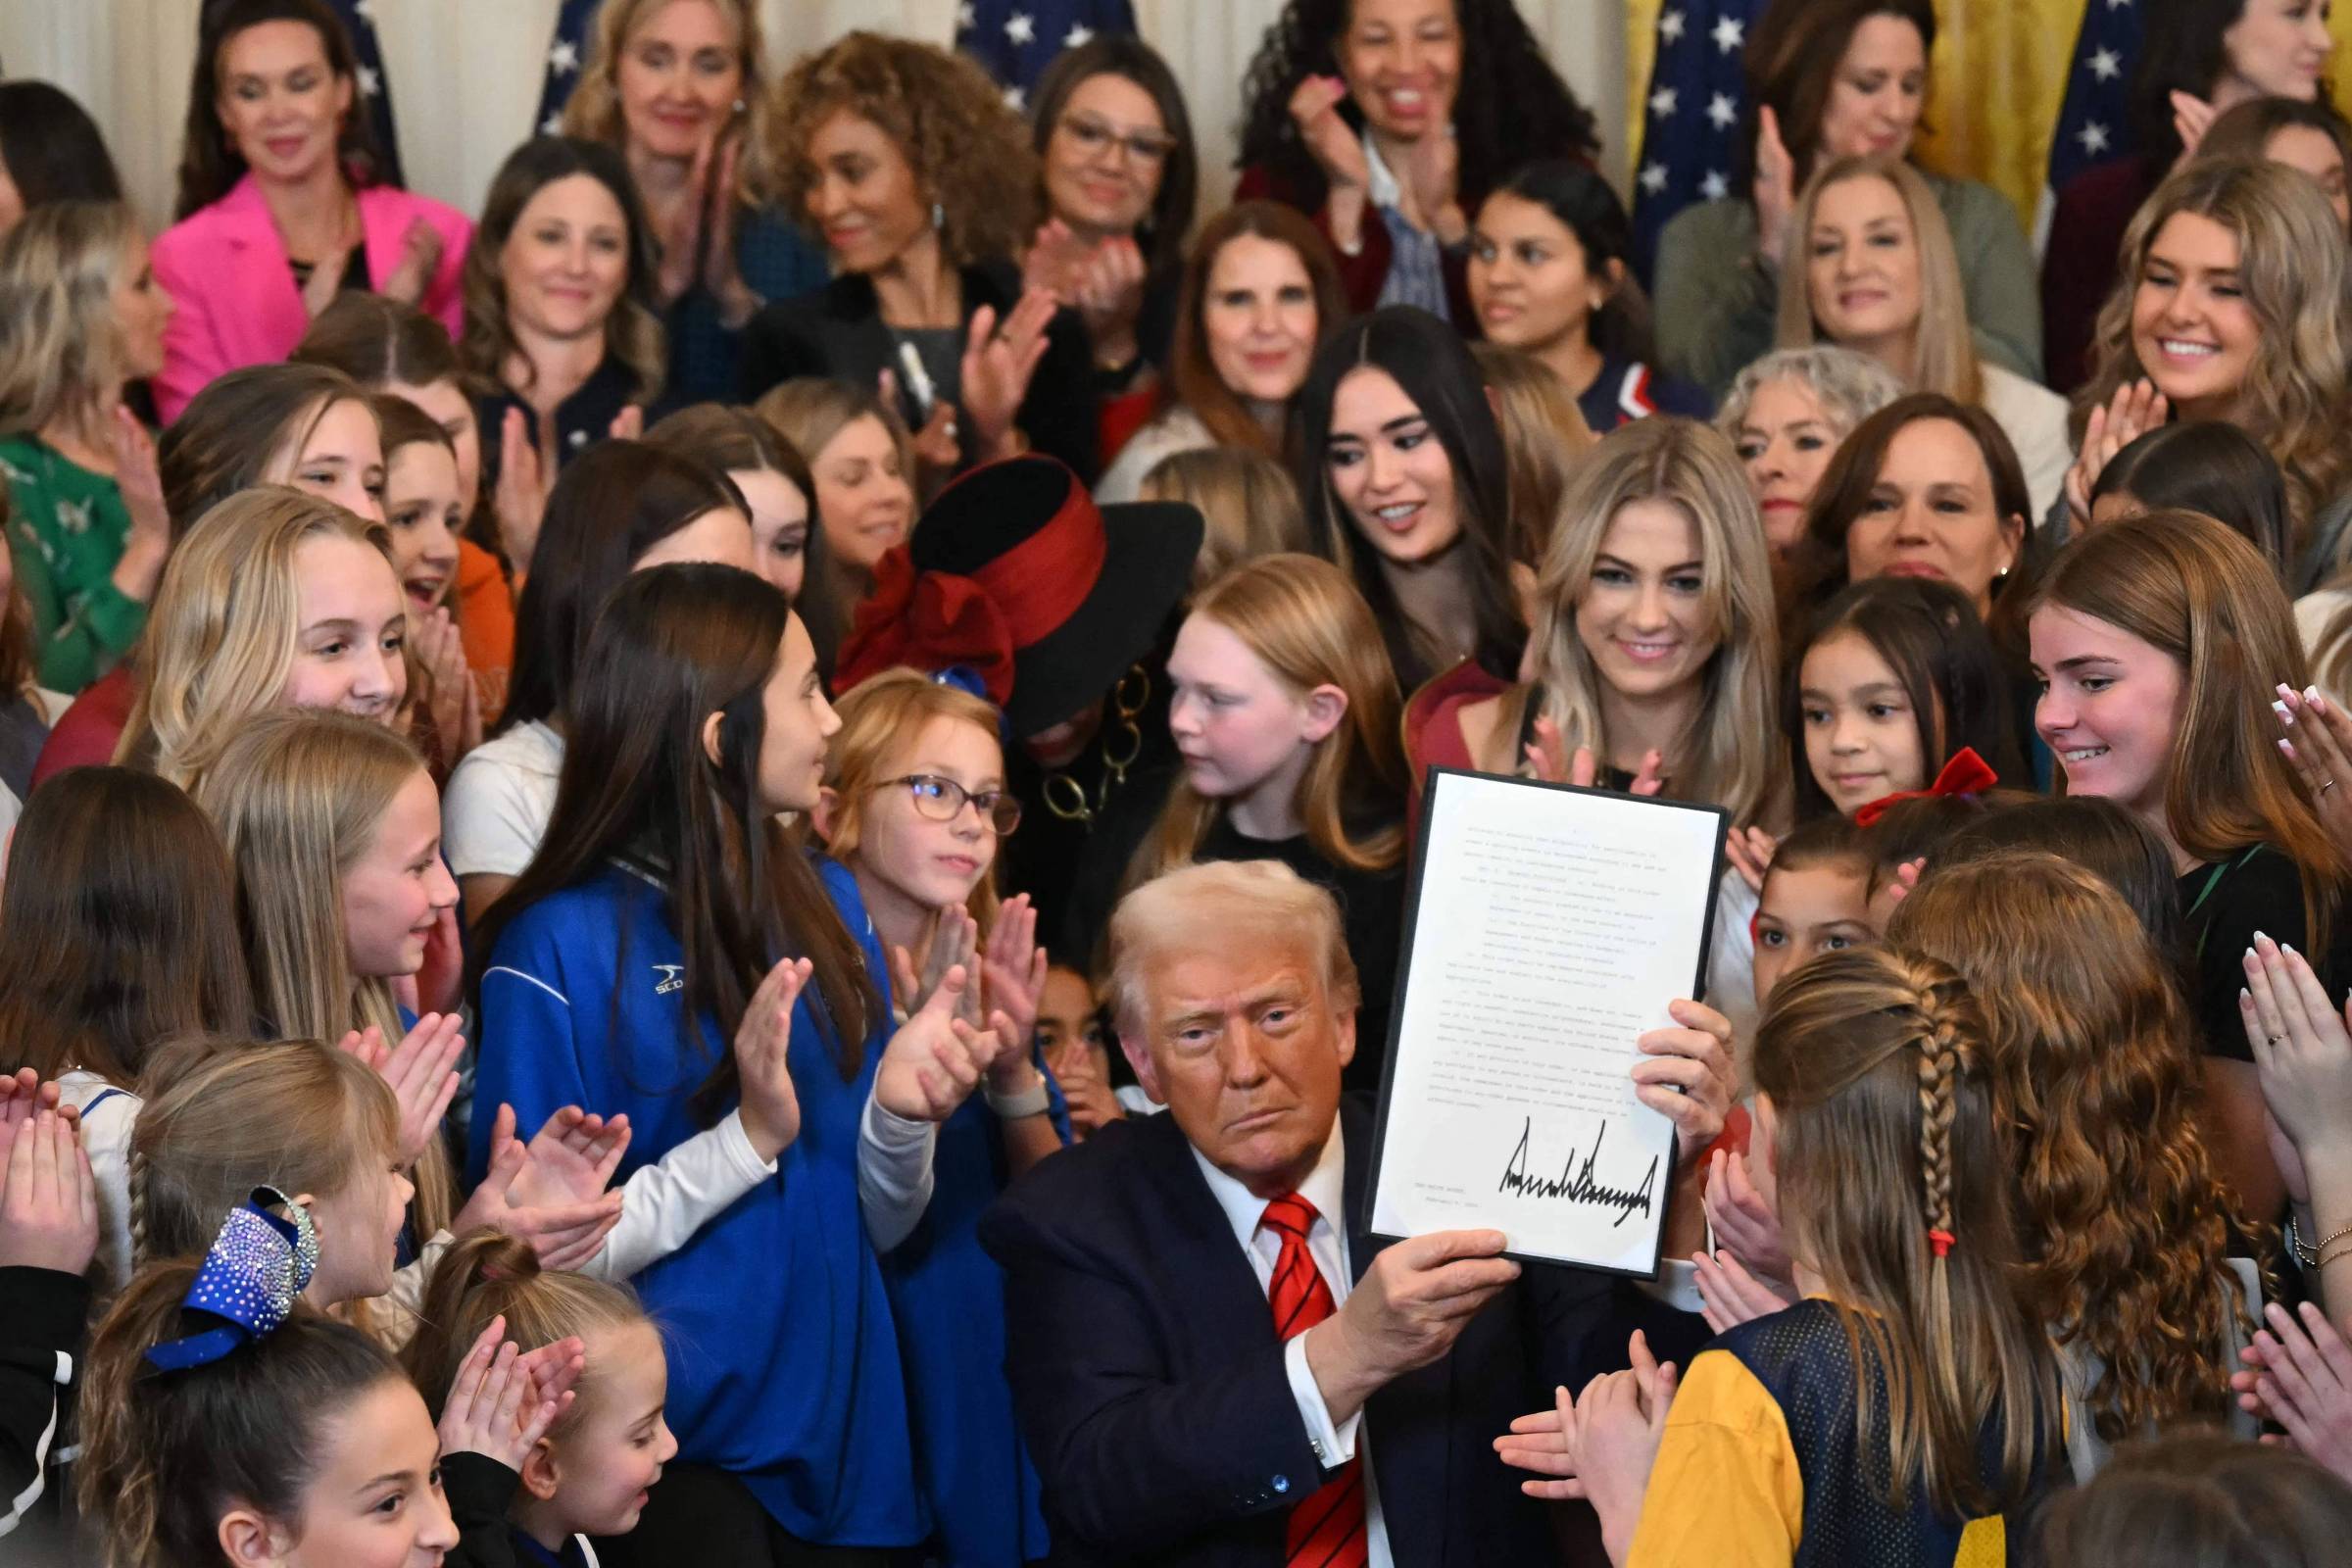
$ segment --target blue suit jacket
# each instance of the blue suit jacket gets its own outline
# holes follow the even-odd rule
[[[1056,1565],[1147,1564],[1208,1568],[1280,1568],[1286,1513],[1324,1479],[1292,1396],[1265,1296],[1172,1115],[1123,1121],[1032,1169],[984,1217],[981,1241],[1005,1271],[1008,1373],[1021,1425],[1042,1478]],[[1385,1527],[1398,1568],[1560,1563],[1586,1530],[1525,1497],[1491,1446],[1515,1416],[1552,1404],[1552,1389],[1625,1364],[1625,1337],[1634,1325],[1664,1331],[1672,1353],[1706,1332],[1615,1280],[1581,1271],[1533,1267],[1468,1324],[1446,1357],[1391,1383],[1368,1401],[1366,1421]],[[1372,1139],[1370,1102],[1352,1096],[1342,1101],[1350,1263],[1359,1279],[1380,1246],[1359,1229]]]

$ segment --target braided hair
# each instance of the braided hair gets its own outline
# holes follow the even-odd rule
[[[1944,962],[1879,948],[1823,953],[1780,981],[1758,1029],[1754,1078],[1772,1107],[1781,1208],[1790,1250],[1819,1276],[1850,1341],[1860,1450],[1889,1456],[1881,1491],[1889,1507],[1902,1509],[1916,1485],[1939,1512],[1966,1518],[2001,1512],[2030,1494],[2060,1429],[2057,1369],[2045,1327],[2020,1303],[2011,1282],[2018,1251],[2009,1214],[2005,1165],[1983,1065],[1987,1029],[1969,984]],[[1999,1474],[1986,1476],[1979,1444],[1989,1431],[1999,1439]]]

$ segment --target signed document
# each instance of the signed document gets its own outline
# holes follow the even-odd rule
[[[1432,770],[1385,1076],[1369,1229],[1392,1238],[1453,1229],[1497,1228],[1522,1258],[1655,1277],[1673,1156],[1672,1123],[1638,1101],[1630,1075],[1641,1033],[1670,1025],[1669,1002],[1698,996],[1726,826],[1725,813],[1711,808],[1443,768]]]

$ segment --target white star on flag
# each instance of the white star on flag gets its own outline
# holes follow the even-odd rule
[[[1642,169],[1639,178],[1643,190],[1653,193],[1661,192],[1666,188],[1670,174],[1663,165],[1652,163]]]
[[[956,26],[959,31],[970,31],[976,27],[977,17],[973,4],[967,0],[957,6]]]
[[[1079,48],[1090,42],[1095,35],[1093,29],[1081,24],[1074,24],[1063,38],[1063,48],[1068,49]]]
[[[2103,48],[2094,52],[2088,64],[2098,80],[2109,80],[2119,75],[2121,72],[2120,58],[2114,51]]]
[[[2076,134],[2087,154],[2097,154],[2107,150],[2109,139],[2107,128],[2096,122],[2088,122]]]
[[[559,39],[550,48],[548,62],[550,71],[559,75],[568,74],[577,71],[579,64],[578,46],[569,39]]]
[[[1706,114],[1711,122],[1719,128],[1730,128],[1738,120],[1738,106],[1728,94],[1718,93],[1712,96]]]
[[[378,95],[381,89],[380,77],[377,72],[371,68],[364,65],[357,68],[356,76],[359,91],[363,97],[372,98]]]
[[[1710,33],[1720,52],[1727,54],[1733,53],[1740,47],[1743,41],[1743,24],[1740,19],[1728,16],[1720,19]]]
[[[1660,118],[1670,118],[1675,112],[1677,105],[1677,91],[1671,87],[1661,87],[1651,94],[1648,100],[1648,106],[1652,112]]]
[[[1007,107],[1016,112],[1024,112],[1026,105],[1025,90],[1017,84],[1005,88],[1003,95],[1004,100]]]
[[[1669,43],[1678,42],[1686,30],[1686,18],[1682,11],[1669,11],[1662,14],[1659,21],[1659,32],[1662,39]]]
[[[2131,4],[2131,0],[2105,0],[2109,10],[2122,9]]]
[[[1011,43],[1024,45],[1033,42],[1035,33],[1034,21],[1027,13],[1013,12],[1008,16],[1004,25],[1004,33]]]
[[[375,21],[373,0],[355,0],[354,13],[359,20],[371,25]]]
[[[1716,200],[1724,198],[1728,192],[1728,178],[1722,172],[1709,171],[1700,182],[1700,193],[1705,200]]]

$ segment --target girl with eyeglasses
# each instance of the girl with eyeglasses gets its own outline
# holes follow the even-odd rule
[[[893,971],[893,1001],[902,1011],[917,1007],[951,965],[962,964],[976,979],[962,996],[969,1020],[1002,1012],[1013,1034],[974,1093],[940,1125],[931,1159],[932,1197],[915,1231],[882,1258],[908,1385],[917,1476],[949,1560],[993,1568],[1016,1568],[1047,1549],[1037,1476],[1019,1441],[1005,1379],[1003,1277],[978,1245],[978,1220],[1008,1180],[1063,1144],[1067,1113],[1043,1068],[1034,1036],[1049,960],[1035,939],[1036,915],[1025,894],[1000,903],[995,883],[999,845],[1021,823],[1023,804],[1007,791],[998,709],[956,686],[901,666],[867,678],[842,697],[814,824],[829,853],[853,875]]]

